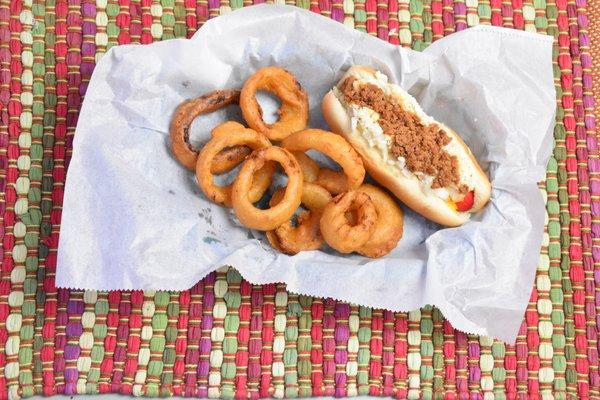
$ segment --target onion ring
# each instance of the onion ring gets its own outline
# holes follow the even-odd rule
[[[244,118],[250,127],[265,135],[272,140],[280,140],[294,132],[304,129],[307,125],[309,112],[308,103],[308,96],[291,73],[279,67],[267,67],[259,70],[245,82],[240,95],[240,107]],[[279,117],[278,121],[273,124],[265,123],[262,116],[262,109],[256,98],[257,90],[264,90],[277,96],[281,100],[281,105],[278,111]]]
[[[217,175],[229,172],[239,165],[253,150],[247,146],[237,145],[231,147],[225,148],[214,157],[211,167],[211,173]],[[234,121],[227,121],[214,128],[211,133],[211,136],[226,135],[230,135],[237,130],[243,130],[246,128],[241,124]]]
[[[297,222],[295,228],[289,220],[274,230],[267,231],[267,238],[272,246],[281,252],[288,254],[295,254],[301,251],[316,250],[320,248],[324,242],[322,235],[320,233],[320,222],[322,210],[331,199],[331,195],[327,190],[320,186],[312,183],[304,182],[302,192],[301,203],[310,211],[303,211],[297,217]],[[272,207],[281,201],[284,193],[284,189],[280,187],[273,195],[269,203]]]
[[[333,248],[342,253],[349,253],[357,250],[369,240],[377,219],[377,215],[375,207],[369,196],[365,192],[354,190],[339,195],[332,199],[324,208],[320,223],[321,232],[326,242]],[[347,211],[356,210],[357,223],[351,226],[346,216]]]
[[[364,184],[358,190],[368,195],[373,203],[377,214],[377,220],[370,236],[366,243],[361,246],[357,251],[361,255],[372,258],[378,258],[384,256],[394,249],[400,240],[403,234],[403,211],[390,195],[381,189],[372,185]]]
[[[298,253],[289,250],[283,247],[281,243],[279,235],[277,233],[277,229],[269,230],[265,232],[267,239],[273,248],[284,254],[288,254],[292,255]],[[280,203],[283,198],[285,192],[284,188],[280,188],[274,192],[269,202],[269,206],[273,207]],[[299,220],[300,215],[298,215],[297,224],[301,224]],[[306,186],[306,182],[303,185],[303,191]],[[285,224],[292,223],[288,220]],[[311,239],[309,236],[309,240]]]
[[[342,137],[330,132],[318,129],[308,129],[295,133],[289,136],[282,141],[281,146],[292,151],[305,151],[312,149],[320,152],[328,156],[341,166],[346,177],[348,190],[352,190],[357,188],[362,184],[365,174],[363,163],[359,155],[349,143]]]
[[[272,146],[256,150],[247,157],[240,170],[233,184],[231,196],[233,208],[237,217],[242,224],[252,229],[263,230],[271,230],[281,225],[291,217],[300,204],[303,184],[302,174],[299,164],[290,152],[280,147]],[[277,205],[266,210],[260,210],[253,205],[248,195],[251,186],[253,174],[269,161],[278,162],[283,168],[288,177],[288,181],[282,201]]]
[[[201,115],[210,113],[234,103],[239,103],[240,92],[236,90],[217,90],[196,98],[188,100],[178,106],[173,116],[170,127],[171,151],[180,163],[190,170],[194,170],[198,156],[198,151],[192,148],[189,142],[189,129],[194,119]]]
[[[233,147],[226,148],[217,154],[213,160],[211,167],[211,173],[218,175],[229,172],[242,163],[247,156],[252,152],[252,149],[246,146],[231,146]]]
[[[286,254],[286,250],[282,248],[278,238],[275,232],[275,230],[270,230],[265,232],[268,241],[272,247],[281,253],[282,253]]]
[[[316,183],[322,186],[328,190],[331,194],[336,195],[348,191],[347,179],[344,173],[340,171],[336,171],[328,168],[324,168],[319,171],[317,178]]]
[[[316,182],[320,169],[319,164],[303,152],[293,152],[292,153],[298,162],[303,173],[303,178],[305,182]]]
[[[219,186],[214,183],[214,178],[211,168],[215,156],[223,149],[237,145],[245,145],[254,149],[269,148],[271,144],[266,137],[250,129],[237,130],[231,135],[216,135],[201,149],[196,166],[196,175],[199,187],[207,197],[216,203],[229,207],[231,207],[231,189],[233,185]],[[276,168],[275,163],[265,163],[263,168],[254,176],[249,177],[250,181],[246,195],[250,202],[254,202],[259,200],[269,187]]]
[[[215,137],[223,135],[228,136],[232,135],[234,132],[241,131],[247,129],[244,125],[238,122],[234,121],[227,121],[222,123],[214,128],[211,132],[211,137]]]

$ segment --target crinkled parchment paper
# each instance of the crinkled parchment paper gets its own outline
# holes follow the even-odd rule
[[[187,289],[211,271],[223,265],[233,265],[251,283],[285,282],[291,292],[334,298],[354,303],[398,311],[412,310],[429,303],[437,306],[458,330],[492,336],[511,342],[515,339],[531,291],[543,235],[544,201],[536,182],[543,179],[552,144],[555,98],[551,61],[552,38],[518,31],[488,27],[472,28],[437,41],[421,53],[399,48],[310,12],[293,7],[264,5],[246,8],[207,22],[191,40],[177,39],[144,46],[132,45],[113,47],[98,63],[87,91],[77,127],[64,198],[56,282],[58,286],[85,289]],[[168,127],[172,113],[180,102],[218,88],[237,88],[260,67],[277,64],[293,72],[310,95],[311,126],[326,128],[320,110],[320,99],[352,64],[368,64],[380,70],[415,95],[426,112],[453,128],[463,137],[493,181],[492,202],[461,228],[443,229],[406,209],[405,235],[393,253],[377,261],[357,256],[344,256],[328,251],[311,251],[290,257],[274,251],[260,235],[240,227],[229,210],[212,204],[197,190],[194,174],[181,167],[169,152]],[[193,128],[196,143],[206,140],[210,126],[233,115],[231,110],[198,119]]]

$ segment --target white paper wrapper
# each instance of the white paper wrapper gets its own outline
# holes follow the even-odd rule
[[[436,305],[458,330],[514,341],[531,291],[543,235],[544,201],[536,183],[545,177],[545,168],[552,147],[555,95],[551,63],[551,37],[490,27],[472,28],[435,42],[422,53],[399,48],[315,14],[292,7],[263,5],[243,9],[210,21],[190,40],[177,39],[145,46],[118,46],[103,56],[94,71],[79,118],[65,192],[56,282],[61,287],[104,290],[125,289],[187,289],[219,266],[232,265],[251,283],[285,282],[290,292],[329,297],[368,306],[406,312],[427,304]],[[184,169],[169,153],[168,128],[172,112],[181,101],[220,88],[237,88],[260,67],[277,64],[293,72],[310,95],[311,126],[325,128],[320,109],[320,99],[352,64],[368,64],[380,70],[415,95],[426,112],[453,128],[463,137],[493,181],[492,203],[461,228],[443,229],[406,209],[405,235],[393,253],[379,260],[319,251],[307,252],[291,257],[276,252],[258,235],[240,227],[229,210],[208,202],[196,187],[194,174]],[[226,114],[200,118],[193,129],[205,133]]]

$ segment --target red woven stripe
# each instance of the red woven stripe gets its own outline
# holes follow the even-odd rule
[[[126,352],[125,365],[124,363],[122,378],[121,393],[130,395],[132,393],[135,376],[138,369],[138,354],[141,346],[142,312],[142,307],[144,300],[144,293],[141,291],[134,291],[130,293],[130,300],[128,328],[129,329],[125,346]]]
[[[389,36],[388,23],[389,19],[388,4],[387,0],[377,0],[377,12],[376,16],[377,20],[377,36],[384,41],[388,41]]]
[[[335,363],[334,359],[335,347],[334,331],[335,327],[335,317],[333,316],[335,301],[331,299],[324,299],[323,332],[323,372],[324,394],[326,396],[334,396],[335,392],[334,380],[335,368]]]
[[[335,306],[334,315],[336,323],[334,336],[335,342],[335,353],[334,358],[335,366],[335,397],[347,397],[347,392],[346,388],[347,382],[346,368],[348,361],[348,350],[349,326],[349,319],[350,307],[348,304],[341,302],[337,302]]]
[[[373,310],[371,325],[371,330],[372,334],[370,343],[371,357],[369,368],[369,394],[373,396],[381,395],[381,381],[382,365],[383,343],[382,337],[383,327],[383,314],[382,310]]]
[[[120,392],[126,394],[131,392],[131,388],[127,385],[123,385],[123,373],[127,356],[126,351],[129,334],[129,322],[131,314],[131,292],[123,292],[121,296],[118,308],[118,323],[116,333],[116,345],[113,357],[113,370],[111,382],[112,386],[111,391],[116,392]]]
[[[259,398],[259,385],[261,372],[260,359],[262,344],[262,339],[261,335],[262,327],[262,316],[263,294],[261,288],[257,286],[253,286],[252,290],[251,301],[252,313],[250,325],[249,355],[248,376],[248,387],[251,400]]]
[[[205,280],[194,286],[191,290],[190,312],[188,326],[188,346],[185,357],[186,367],[184,378],[185,389],[184,390],[185,396],[198,396],[202,395],[206,396],[208,388],[209,359],[211,348],[211,332],[213,325],[213,321],[212,317],[215,300],[214,291],[214,283],[216,274],[213,271]]]
[[[394,383],[396,387],[396,398],[401,399],[406,398],[408,391],[407,392],[408,382],[408,374],[407,357],[408,351],[407,334],[408,330],[407,313],[397,313],[395,317],[395,325],[394,323],[395,333],[394,352],[395,356],[394,369]]]
[[[457,390],[459,398],[465,398],[468,394],[468,376],[467,367],[468,363],[467,354],[467,339],[466,334],[455,330],[454,332],[456,347],[456,378]],[[448,391],[446,394],[446,398],[448,398]]]
[[[276,288],[274,284],[263,286],[263,297],[264,301],[262,309],[263,321],[262,342],[261,363],[260,396],[263,397],[267,397],[271,396],[273,392],[273,388],[271,384],[272,376],[272,371],[271,371],[273,356],[274,323],[275,313],[274,299]]]
[[[242,281],[240,285],[240,290],[241,302],[239,310],[239,315],[240,323],[237,335],[238,349],[235,358],[235,362],[237,369],[235,380],[236,398],[244,399],[248,397],[248,388],[247,384],[248,380],[247,370],[249,362],[249,349],[251,308],[250,298],[253,286],[246,281]]]
[[[525,319],[527,326],[527,346],[528,350],[527,363],[528,377],[527,382],[527,386],[529,394],[537,398],[539,395],[539,373],[540,363],[539,350],[540,338],[537,329],[539,322],[539,316],[536,309],[537,297],[537,290],[534,288],[532,292],[528,308],[525,315]]]
[[[586,30],[584,20],[579,18],[577,5],[573,0],[567,9],[569,17],[571,43],[570,47],[574,65],[573,69],[574,79],[573,91],[574,103],[574,116],[577,122],[573,137],[576,141],[576,173],[578,201],[573,201],[580,207],[572,212],[572,216],[575,220],[571,230],[574,237],[570,251],[571,263],[578,268],[571,271],[573,284],[576,289],[574,293],[575,313],[575,328],[576,332],[575,345],[578,355],[576,362],[576,369],[578,373],[578,390],[581,397],[590,396],[590,382],[598,382],[597,333],[595,329],[588,329],[588,325],[594,323],[595,312],[593,279],[592,278],[593,264],[590,233],[591,227],[591,219],[588,209],[590,201],[588,169],[588,157],[586,143],[585,115],[583,95],[584,91],[582,62],[586,48],[584,40],[587,39],[580,30]],[[598,387],[593,387],[594,394],[598,392]],[[595,344],[590,350],[590,342]],[[568,172],[572,171],[570,166]]]
[[[377,35],[377,21],[376,17],[377,9],[377,0],[366,0],[364,3],[367,16],[366,21],[366,32],[372,35]]]
[[[99,385],[98,385],[100,393],[107,393],[111,392],[111,385],[109,384],[114,363],[114,352],[116,348],[116,332],[118,324],[118,305],[120,301],[121,292],[111,292],[108,294],[109,310],[106,321],[107,327],[107,334],[104,341],[104,347],[105,351],[103,360],[100,367],[100,376]]]
[[[398,1],[392,0],[388,0],[387,6],[389,15],[388,26],[389,31],[388,32],[388,40],[391,44],[398,45],[399,43],[399,28],[398,11],[399,7],[398,5]]]
[[[0,159],[1,164],[0,173],[0,188],[5,191],[5,196],[0,199],[0,238],[2,242],[1,252],[2,251],[0,270],[0,348],[4,348],[8,337],[8,333],[6,327],[6,320],[9,314],[8,297],[10,290],[10,277],[5,271],[6,266],[7,254],[9,247],[6,245],[11,241],[12,235],[7,235],[6,217],[10,214],[7,210],[8,203],[6,196],[7,181],[6,177],[8,170],[9,161],[7,157],[3,155]],[[9,142],[9,136],[7,123],[9,122],[9,117],[7,105],[10,101],[10,49],[2,48],[0,51],[0,122],[0,143],[2,148],[8,148]],[[10,35],[10,15],[9,10],[5,10],[0,20],[0,36],[6,40]],[[6,379],[3,372],[3,367],[6,363],[5,354],[0,354],[0,393],[7,393]],[[11,201],[15,201],[14,197]]]
[[[322,367],[323,359],[323,338],[322,325],[324,310],[322,300],[318,299],[314,299],[311,308],[312,323],[311,330],[312,347],[311,352],[311,362],[313,366],[311,376],[311,380],[314,396],[323,396],[324,392],[323,377]]]
[[[394,367],[394,342],[395,338],[394,331],[394,315],[391,311],[385,310],[383,314],[382,351],[382,359],[383,395],[388,396],[394,395],[393,371]]]

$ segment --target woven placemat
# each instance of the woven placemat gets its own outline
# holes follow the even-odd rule
[[[284,285],[251,286],[234,270],[218,270],[186,292],[106,292],[56,290],[54,281],[64,182],[80,106],[96,61],[112,46],[127,43],[146,43],[178,37],[190,37],[207,19],[254,2],[246,0],[45,0],[0,0],[0,211],[3,254],[0,285],[0,399],[20,396],[112,392],[149,396],[174,395],[228,398],[370,394],[414,398],[481,399],[600,398],[598,369],[599,239],[600,188],[586,0],[297,0],[296,4],[393,43],[420,50],[445,35],[480,23],[527,30],[555,36],[554,66],[557,95],[556,145],[542,190],[546,197],[548,223],[534,287],[516,346],[455,331],[436,309],[427,308],[409,313],[394,313],[287,293]]]
[[[594,65],[598,65],[600,58],[600,23],[596,22],[595,25],[593,22],[589,28],[590,38],[588,39],[590,42],[590,50],[592,58],[594,60]],[[599,99],[600,97],[600,79],[600,68],[591,69],[593,81],[598,83],[592,87],[593,99]],[[600,2],[596,1],[589,4],[589,15],[588,19],[592,21],[600,21]],[[596,101],[595,108],[595,115],[600,115],[600,102]]]

